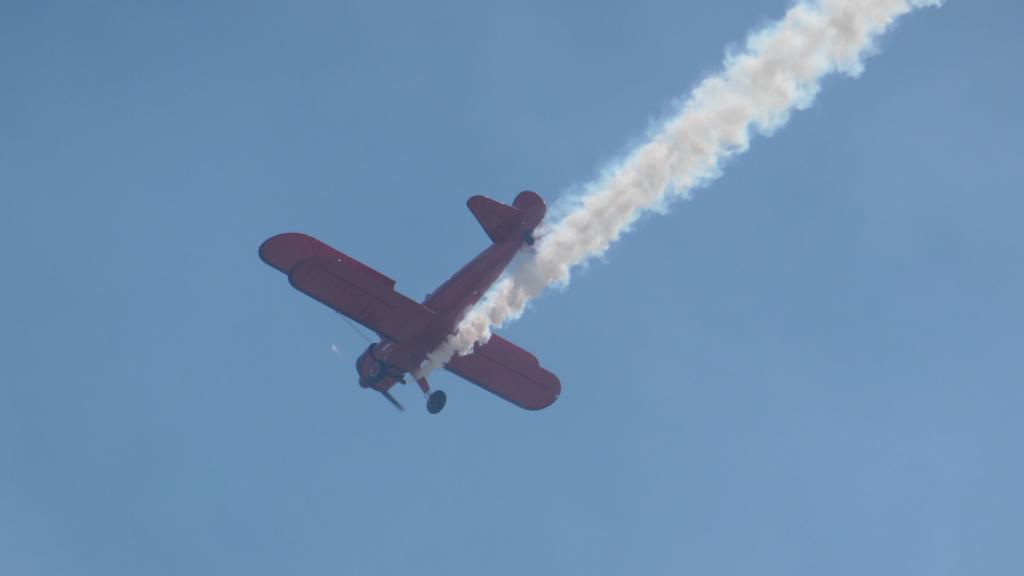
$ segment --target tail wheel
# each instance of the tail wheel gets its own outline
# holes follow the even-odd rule
[[[428,396],[427,403],[427,409],[430,414],[437,414],[443,409],[446,403],[446,393],[440,390],[436,390]]]

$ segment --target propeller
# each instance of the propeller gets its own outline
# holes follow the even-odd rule
[[[404,407],[387,391],[381,391],[381,394],[399,410],[404,412]]]
[[[396,400],[388,391],[380,391],[383,396],[400,411],[404,412],[404,408],[401,403]],[[332,344],[330,349],[339,356],[345,357],[336,345]],[[405,383],[404,379],[400,381],[404,384]]]

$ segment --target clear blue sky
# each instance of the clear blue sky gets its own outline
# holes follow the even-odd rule
[[[335,314],[297,292],[256,257],[260,241],[282,231],[307,231],[397,279],[399,289],[420,298],[487,244],[463,201],[479,192],[506,201],[525,188],[552,198],[592,177],[719,62],[726,47],[783,13],[789,1],[643,2],[59,2],[7,0],[0,7],[0,317],[0,575],[385,574],[1019,575],[1024,572],[1024,419],[1024,198],[1021,192],[1022,8],[1008,1],[956,0],[902,20],[858,79],[830,78],[816,105],[727,167],[723,178],[665,216],[650,217],[563,292],[549,294],[503,334],[535,352],[563,380],[563,396],[551,409],[529,414],[445,373],[433,381],[450,396],[443,415],[427,416],[415,388],[396,391],[411,409],[403,414],[356,386],[352,362],[364,344]]]

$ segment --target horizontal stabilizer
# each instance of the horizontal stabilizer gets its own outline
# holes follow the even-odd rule
[[[494,243],[502,243],[512,240],[518,240],[517,236],[524,222],[524,213],[516,208],[486,197],[478,195],[470,198],[466,204]]]
[[[546,213],[546,205],[543,199],[537,193],[530,191],[522,191],[515,199],[513,203],[514,207],[523,212],[525,224],[527,229],[532,230],[538,226],[543,219]]]

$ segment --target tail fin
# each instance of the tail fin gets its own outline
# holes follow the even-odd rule
[[[546,206],[540,196],[532,192],[527,191],[519,194],[516,198],[513,207],[483,196],[472,196],[466,204],[494,243],[501,243],[511,240],[518,240],[524,232],[533,230],[543,218],[546,211]]]
[[[514,239],[517,232],[519,232],[524,222],[524,213],[516,208],[483,196],[478,195],[470,198],[466,204],[494,243],[502,243]]]

